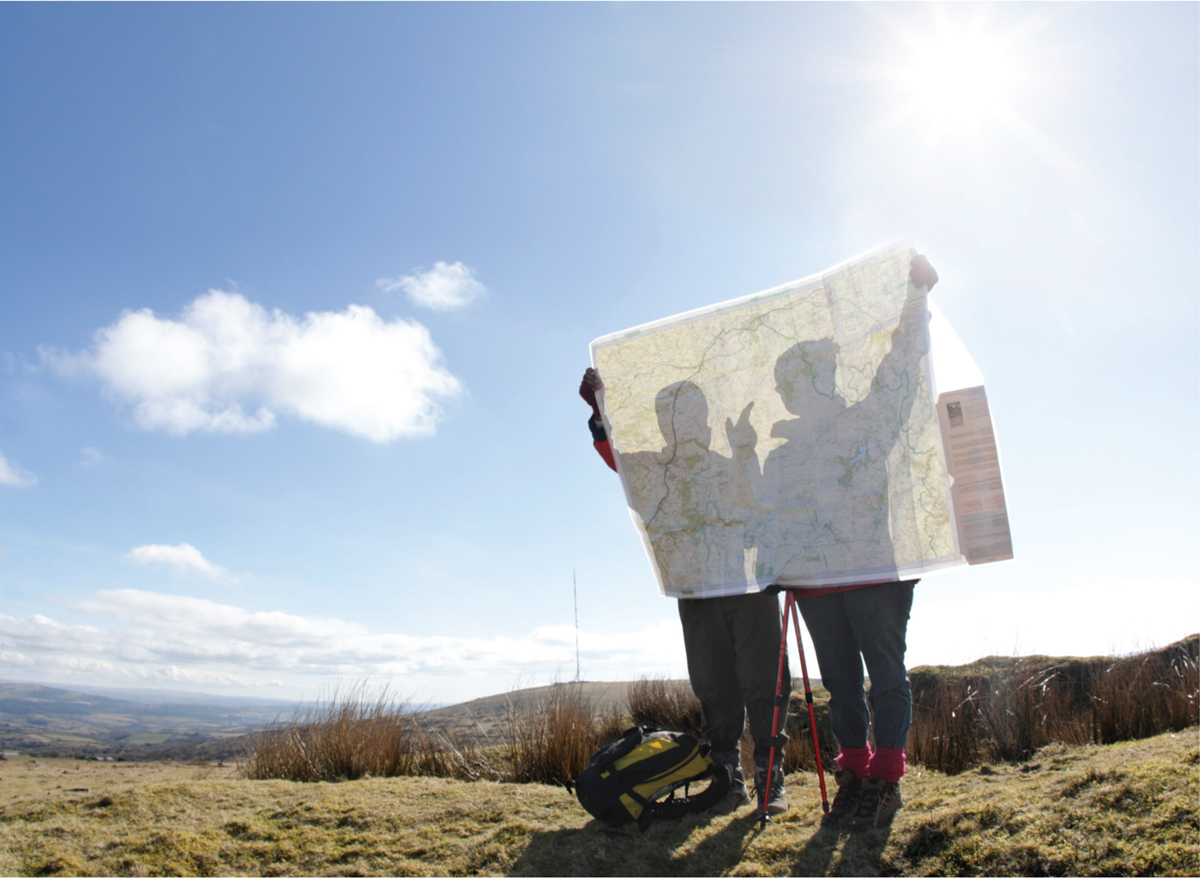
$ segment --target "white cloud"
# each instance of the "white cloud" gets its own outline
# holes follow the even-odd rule
[[[474,278],[474,270],[460,262],[449,264],[439,261],[429,271],[419,271],[415,274],[391,279],[385,278],[377,280],[377,286],[386,291],[403,290],[415,304],[435,310],[443,311],[461,308],[485,294],[487,289]]]
[[[5,485],[13,487],[30,487],[37,483],[37,477],[20,466],[7,460],[4,455],[0,452],[0,485]]]
[[[148,309],[124,312],[115,323],[96,331],[93,349],[72,355],[44,348],[39,352],[61,375],[95,375],[113,397],[132,403],[135,421],[143,428],[183,435],[195,430],[226,433],[248,433],[272,429],[277,412],[381,443],[407,436],[432,435],[442,415],[437,400],[455,397],[462,389],[458,380],[441,366],[441,354],[423,325],[399,319],[386,322],[368,307],[352,305],[343,312],[310,312],[300,320],[278,310],[271,312],[235,293],[211,290],[188,305],[179,320],[160,318]]]
[[[71,606],[72,611],[94,616],[97,625],[62,625],[39,614],[22,620],[0,615],[0,674],[78,679],[95,676],[113,679],[177,681],[208,685],[234,685],[249,688],[280,687],[309,694],[339,679],[391,679],[394,691],[426,701],[451,701],[503,692],[521,680],[526,686],[550,682],[556,675],[574,676],[576,635],[571,627],[543,627],[526,634],[485,638],[371,632],[360,625],[337,618],[300,616],[278,611],[258,612],[196,598],[125,589],[97,592],[91,600]],[[678,677],[686,671],[679,623],[669,617],[641,631],[609,636],[580,631],[581,660],[588,679],[618,680],[671,671]]]
[[[166,566],[182,573],[196,573],[212,580],[236,583],[238,579],[225,569],[207,560],[198,549],[186,542],[176,546],[153,544],[144,545],[131,550],[125,558],[138,566]]]

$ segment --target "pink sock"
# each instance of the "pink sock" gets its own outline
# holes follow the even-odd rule
[[[900,781],[906,770],[906,755],[903,749],[880,748],[871,755],[867,772],[867,776],[895,783]]]
[[[841,748],[837,760],[839,770],[851,770],[857,780],[867,776],[869,766],[872,762],[872,754],[870,748],[865,746],[860,748]]]

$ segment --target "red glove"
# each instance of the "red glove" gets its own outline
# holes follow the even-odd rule
[[[598,421],[600,418],[600,413],[595,394],[599,390],[603,388],[603,384],[597,371],[592,368],[588,368],[585,372],[579,388],[579,394],[592,408]]]

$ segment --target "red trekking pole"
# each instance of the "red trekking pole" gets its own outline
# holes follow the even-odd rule
[[[789,615],[795,626],[797,643],[801,662],[802,675],[815,755],[817,772],[821,794],[823,813],[830,813],[815,715],[813,697],[807,670],[805,653],[794,591],[786,590],[776,688],[770,754],[760,822],[763,827],[770,819],[767,810],[771,781],[777,750],[781,761],[788,737],[780,731],[780,707],[784,706],[785,718],[790,696],[790,679],[787,686],[788,694],[784,695],[784,683]]]

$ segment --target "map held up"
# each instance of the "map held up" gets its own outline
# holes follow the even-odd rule
[[[681,598],[710,597],[759,591],[771,585],[814,587],[908,578],[964,562],[956,495],[952,492],[931,368],[926,289],[908,282],[912,251],[903,243],[882,248],[800,281],[597,339],[591,346],[592,361],[602,377],[601,408],[631,512],[663,594]]]

